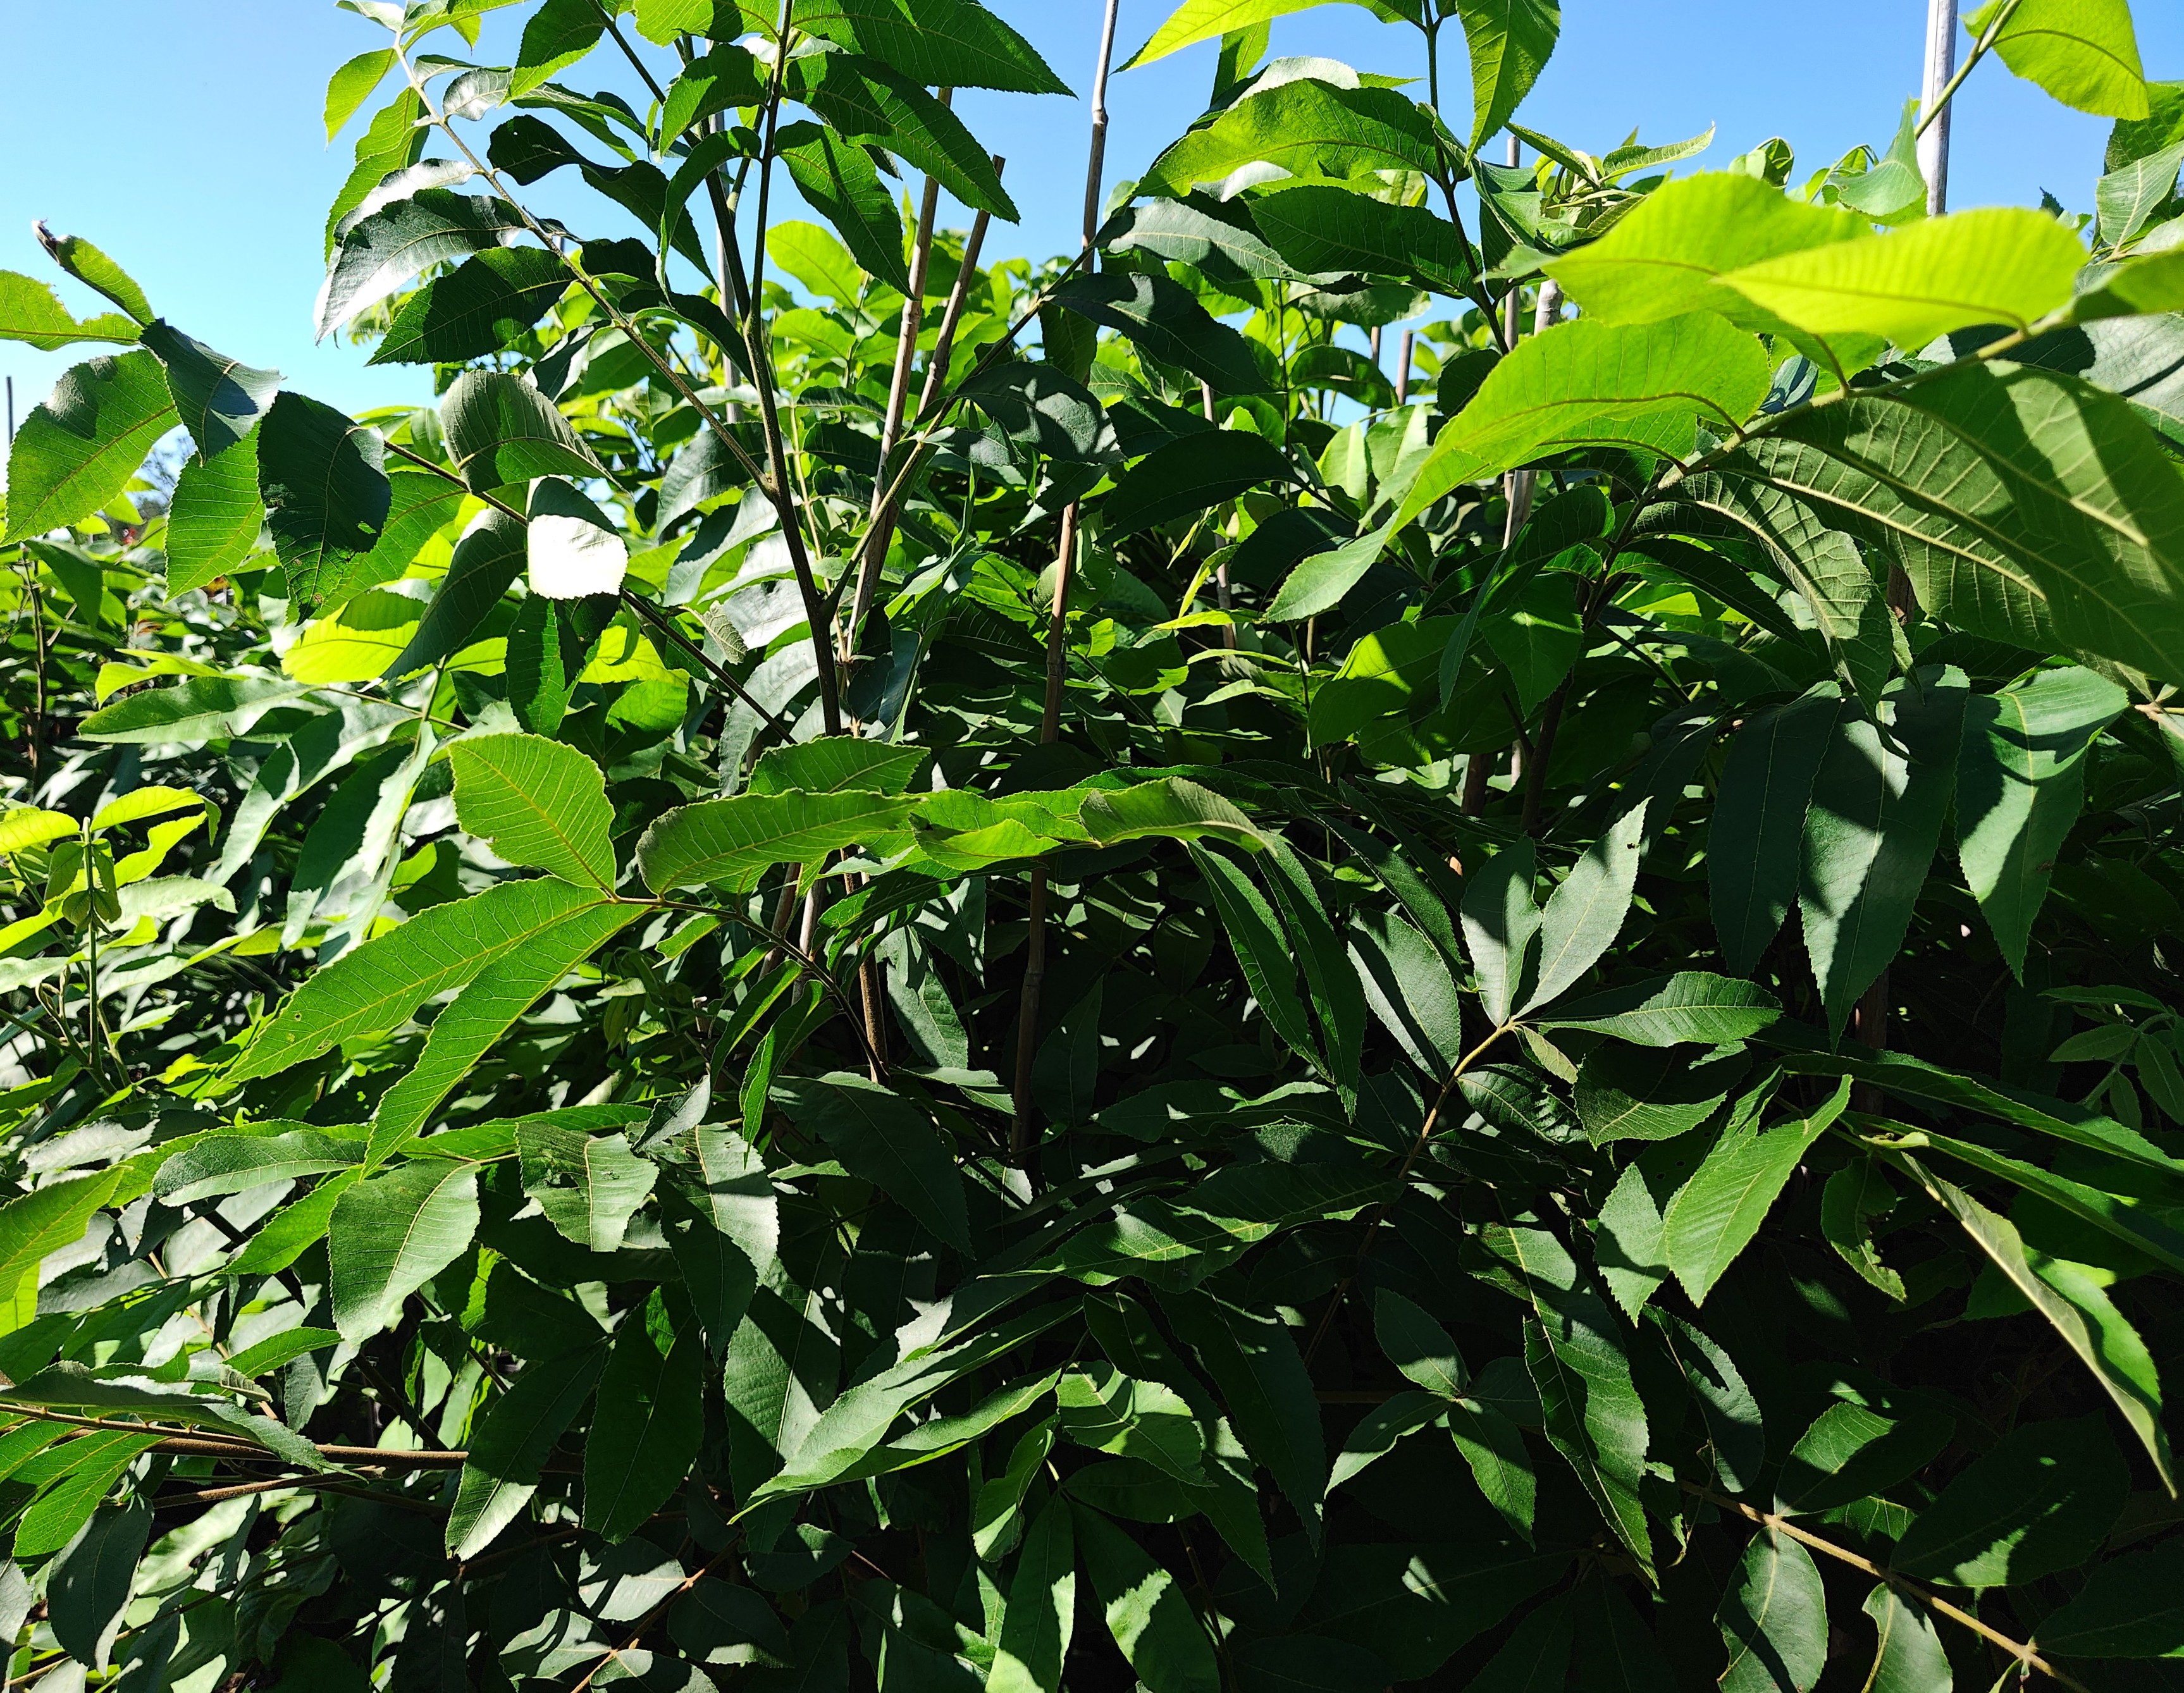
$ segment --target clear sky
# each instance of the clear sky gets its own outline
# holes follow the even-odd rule
[[[0,125],[0,267],[58,278],[30,235],[32,219],[98,242],[137,277],[159,313],[234,358],[281,369],[292,385],[348,409],[430,398],[423,371],[365,366],[365,349],[310,338],[325,209],[348,170],[356,124],[328,148],[320,122],[325,82],[336,64],[387,39],[376,25],[318,0],[233,0],[188,7],[167,0],[0,0],[0,35],[12,67]],[[1563,42],[1519,118],[1529,126],[1600,153],[1637,128],[1649,142],[1683,137],[1717,123],[1719,135],[1702,168],[1778,133],[1797,147],[1801,174],[1863,142],[1885,147],[1919,76],[1925,0],[1563,0]],[[989,257],[1072,250],[1076,244],[1099,0],[994,0],[1078,93],[1078,102],[966,91],[957,108],[990,149],[1003,153],[1024,222],[993,228]],[[2088,209],[2109,124],[2064,109],[1991,61],[1977,69],[1957,101],[1952,205],[2036,202],[2043,187],[2075,209]],[[1214,60],[1210,43],[1112,81],[1109,182],[1134,174],[1205,104]],[[1340,3],[1276,20],[1273,51],[1338,57],[1368,71],[1422,75],[1418,34]],[[2134,8],[2149,75],[2184,79],[2184,5],[2142,0]],[[531,191],[533,205],[588,232],[634,233],[621,213],[550,178]],[[19,420],[75,357],[0,342],[0,372],[14,377]],[[1149,36],[1173,0],[1122,0],[1118,63]],[[508,63],[526,6],[489,16],[476,61]],[[1459,42],[1450,42],[1443,93],[1452,128],[1467,126],[1468,85]],[[608,48],[568,78],[584,90],[636,85]],[[94,309],[94,296],[59,277],[64,298],[80,313]],[[443,31],[429,48],[459,53],[460,39]],[[644,47],[664,70],[671,56]]]

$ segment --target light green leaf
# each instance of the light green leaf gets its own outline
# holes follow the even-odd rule
[[[25,418],[9,450],[5,542],[12,542],[82,521],[120,495],[154,445],[179,420],[159,360],[148,352],[93,358],[63,374],[50,396]]]
[[[87,320],[75,320],[50,285],[15,272],[0,270],[0,339],[23,342],[42,351],[52,352],[80,341],[96,341],[129,344],[138,340],[141,326],[134,320],[120,314],[105,313]]]
[[[2085,112],[2129,120],[2146,119],[2150,109],[2128,0],[2021,0],[2001,26],[1992,48],[2014,74],[2039,86],[2063,103]],[[1977,40],[2008,0],[1991,0],[1964,19],[1965,29]]]
[[[1769,260],[1869,236],[1866,222],[1852,213],[1791,198],[1778,188],[1742,173],[1710,172],[1666,182],[1613,225],[1606,235],[1549,261],[1544,268],[1588,316],[1611,324],[1656,321],[1693,311],[1715,311],[1752,331],[1771,331],[1780,321],[1733,290],[1713,287],[1714,278]]]
[[[1343,87],[1307,76],[1278,84],[1241,99],[1204,127],[1190,131],[1156,158],[1139,184],[1140,192],[1179,198],[1201,183],[1217,188],[1232,173],[1246,165],[1266,163],[1298,177],[1346,179],[1387,170],[1433,173],[1442,168],[1440,152],[1428,115],[1403,95],[1385,88]]]
[[[1557,448],[1592,443],[1624,445],[1657,454],[1683,456],[1692,450],[1699,422],[1724,434],[1745,420],[1764,398],[1769,381],[1769,362],[1757,339],[1712,313],[1694,313],[1656,322],[1618,326],[1583,319],[1526,338],[1494,368],[1465,409],[1444,426],[1396,517],[1399,528],[1457,486],[1498,475]]]
[[[1663,1245],[1662,1213],[1645,1172],[1635,1161],[1626,1167],[1599,1209],[1594,1249],[1595,1261],[1618,1308],[1635,1323],[1646,1303],[1670,1273]],[[1624,1051],[1624,1048],[1605,1045],[1587,1057],[1578,1086],[1585,1087],[1585,1072],[1603,1053]]]
[[[166,539],[168,591],[171,595],[205,588],[242,564],[254,548],[266,517],[260,493],[255,431],[209,464],[194,456],[180,471],[170,507]]]
[[[1458,0],[1456,8],[1462,20],[1471,61],[1474,114],[1470,145],[1474,152],[1513,114],[1543,70],[1557,43],[1562,22],[1559,0]]]
[[[1317,1542],[1329,1472],[1324,1434],[1310,1377],[1293,1338],[1279,1319],[1260,1316],[1199,1292],[1163,1297],[1162,1304],[1178,1337],[1193,1348],[1218,1389],[1229,1419],[1252,1458],[1267,1467],[1305,1522],[1306,1533]]]
[[[593,0],[546,0],[546,3],[526,22],[520,42],[514,74],[508,86],[508,98],[514,100],[547,81],[587,55],[602,38],[609,14]]]
[[[1726,273],[1718,285],[1735,290],[1797,328],[1824,337],[1864,333],[1880,336],[1911,352],[1956,329],[1997,323],[2023,330],[2070,300],[2072,281],[2087,257],[2077,237],[2052,217],[2027,209],[1986,208],[1918,222],[1882,238],[1827,243]]]
[[[67,273],[110,299],[139,325],[149,325],[156,316],[141,287],[104,252],[84,238],[71,235],[53,236],[41,223],[34,225],[34,234],[48,255]]]
[[[543,927],[519,948],[504,950],[476,974],[455,1000],[436,1017],[415,1066],[382,1097],[375,1112],[370,1144],[370,1163],[375,1167],[426,1128],[443,1100],[533,1004],[614,935],[647,913],[650,907],[633,903],[592,903],[570,911],[552,926]]]
[[[164,1202],[178,1206],[216,1195],[242,1192],[265,1183],[328,1173],[362,1164],[365,1143],[314,1130],[295,1129],[276,1134],[214,1135],[199,1139],[160,1165],[153,1189]]]
[[[1771,993],[1758,985],[1702,972],[1683,972],[1607,991],[1563,1005],[1552,1015],[1532,1019],[1540,1028],[1585,1028],[1644,1046],[1666,1046],[1685,1043],[1714,1044],[1743,1039],[1780,1018],[1782,1008]]]
[[[359,1344],[398,1321],[404,1301],[469,1247],[480,1222],[476,1165],[431,1159],[400,1167],[347,1189],[334,1207],[328,1239],[331,1301],[335,1324],[344,1340]]]
[[[0,1328],[20,1327],[20,1322],[11,1319],[11,1311],[27,1322],[31,1313],[21,1311],[21,1293],[26,1283],[34,1304],[38,1267],[46,1256],[81,1239],[94,1213],[113,1199],[124,1175],[120,1170],[110,1170],[95,1174],[62,1178],[19,1195],[0,1206]]]
[[[1585,975],[1613,943],[1629,912],[1648,806],[1643,800],[1618,819],[1579,860],[1551,897],[1541,916],[1541,944],[1537,987],[1520,1008],[1520,1015],[1551,1004]]]
[[[1128,70],[1146,64],[1190,46],[1262,25],[1271,19],[1324,3],[1324,0],[1184,0],[1156,31],[1150,38],[1120,69]]]
[[[1207,1634],[1174,1574],[1153,1561],[1132,1537],[1093,1510],[1078,1508],[1072,1512],[1076,1546],[1101,1607],[1112,1636],[1147,1693],[1217,1693],[1222,1685],[1219,1666]]]
[[[543,1463],[597,1384],[606,1360],[605,1348],[593,1345],[572,1355],[532,1362],[506,1391],[493,1401],[472,1430],[443,1538],[449,1557],[460,1561],[476,1558],[521,1514],[538,1486]]]
[[[379,48],[359,54],[338,66],[328,81],[325,100],[324,118],[327,142],[331,142],[376,89],[394,64],[397,56],[393,48]]]
[[[1668,1264],[1696,1305],[1700,1305],[1755,1235],[1786,1183],[1811,1146],[1840,1116],[1848,1101],[1850,1085],[1846,1078],[1829,1100],[1808,1117],[1761,1132],[1741,1122],[1731,1122],[1699,1168],[1669,1202],[1662,1222]]]
[[[477,895],[433,907],[384,935],[347,952],[307,979],[227,1072],[231,1080],[240,1082],[278,1072],[343,1044],[363,1041],[398,1026],[430,998],[467,983],[500,958],[530,946],[574,913],[596,904],[596,894],[551,878],[501,883]]]
[[[1979,902],[2004,957],[2020,978],[2030,930],[2048,892],[2051,867],[2084,804],[2084,757],[2096,734],[2130,704],[2122,688],[2092,671],[2071,668],[2042,671],[2028,682],[1997,695],[1976,694],[1969,699],[1958,763],[1955,806],[1958,851],[1969,888]]]
[[[616,878],[615,855],[609,835],[614,817],[598,765],[572,747],[537,736],[498,735],[460,739],[450,748],[459,820],[465,832],[490,842],[498,855],[512,862],[542,868],[566,881],[610,890]]]
[[[1393,533],[1392,526],[1384,526],[1335,548],[1305,557],[1285,578],[1263,618],[1268,622],[1301,621],[1334,609],[1379,560]],[[1190,437],[1162,450],[1186,461],[1201,437]],[[1345,680],[1355,673],[1351,666],[1358,660],[1356,649],[1351,660],[1345,660]],[[1340,738],[1329,727],[1315,731],[1315,738]]]
[[[656,894],[714,883],[747,883],[776,863],[808,863],[855,844],[868,844],[901,828],[912,806],[902,797],[845,788],[840,792],[749,794],[677,808],[651,824],[638,844],[636,860],[647,885]]]
[[[1826,1662],[1828,1641],[1825,1592],[1819,1571],[1803,1545],[1769,1528],[1753,1536],[1716,1613],[1730,1661],[1719,1682],[1724,1693],[1810,1693]]]
[[[583,1527],[614,1545],[625,1540],[642,1526],[681,1486],[697,1456],[704,1431],[705,1353],[694,1324],[673,1323],[660,1290],[655,1288],[644,1305],[627,1312],[616,1332],[598,1390],[597,1407],[584,1447]]]

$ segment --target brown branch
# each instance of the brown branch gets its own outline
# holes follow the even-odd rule
[[[900,443],[917,338],[922,326],[924,292],[928,272],[939,195],[938,179],[927,175],[908,272],[909,289],[899,327],[898,343],[881,436],[870,518],[850,615],[844,635],[845,660],[853,657],[854,643],[874,599],[894,526],[895,506],[886,485],[885,467]],[[938,97],[943,106],[950,103],[952,90],[943,86]]]
[[[2075,1693],[2088,1693],[2083,1684],[2044,1658],[2031,1643],[2018,1641],[1920,1585],[1854,1552],[1814,1534],[1785,1518],[1689,1482],[1682,1482],[1683,1490],[1869,1575],[1975,1633],[2017,1660],[2021,1666],[2039,1671]]]

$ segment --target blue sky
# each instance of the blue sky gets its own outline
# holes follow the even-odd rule
[[[14,69],[0,118],[0,267],[55,278],[29,232],[33,218],[96,241],[138,277],[156,309],[192,335],[248,363],[280,367],[291,385],[349,409],[429,398],[429,379],[415,370],[365,367],[366,349],[310,338],[324,211],[348,170],[354,125],[329,148],[320,123],[325,81],[336,64],[386,40],[377,26],[318,0],[224,0],[217,6],[179,6],[171,0],[0,0],[0,32]],[[1925,4],[1913,0],[1563,0],[1563,40],[1520,118],[1527,125],[1601,153],[1637,128],[1650,142],[1679,138],[1719,124],[1713,164],[1773,134],[1797,147],[1802,173],[1864,141],[1884,147],[1919,79]],[[1024,222],[993,228],[989,258],[1074,249],[1098,0],[994,0],[1078,92],[1078,103],[967,91],[957,107],[989,148],[1005,154]],[[2109,124],[2064,109],[1991,61],[1976,70],[1957,102],[1952,204],[2036,203],[2043,187],[2074,208],[2088,208]],[[1210,44],[1113,79],[1108,181],[1135,174],[1205,103],[1214,59]],[[1275,21],[1273,51],[1324,54],[1389,75],[1423,75],[1418,36],[1339,3]],[[2184,7],[2144,0],[2135,8],[2148,75],[2184,78]],[[0,371],[14,378],[19,419],[72,359],[0,342]],[[547,181],[533,190],[535,207],[588,230],[624,234],[622,214]],[[1123,0],[1118,62],[1149,36],[1173,0]],[[476,59],[508,63],[526,7],[490,16]],[[609,50],[587,61],[568,79],[583,89],[635,85]],[[1468,82],[1457,43],[1444,86],[1451,127],[1465,127]],[[93,309],[92,297],[62,278],[62,294],[79,312]],[[430,47],[456,53],[460,40],[442,31]]]

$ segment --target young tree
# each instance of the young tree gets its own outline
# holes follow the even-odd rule
[[[352,417],[187,336],[90,242],[45,235],[55,264],[113,308],[80,319],[44,281],[0,274],[0,335],[95,349],[25,421],[10,455],[0,1121],[0,1490],[12,1680],[137,1693],[499,1687],[1261,1690],[2167,1687],[2184,1562],[2164,1393],[2184,1263],[2179,681],[2184,681],[2184,84],[2145,81],[2124,0],[1997,0],[1966,17],[1963,64],[1892,142],[1802,173],[1784,140],[1679,175],[1710,139],[1588,153],[1517,121],[1560,28],[1549,0],[1366,0],[1390,25],[1381,71],[1266,53],[1284,0],[1189,0],[1121,67],[1106,8],[1084,183],[1006,174],[950,103],[961,87],[1062,103],[1064,76],[975,0],[543,0],[506,67],[465,63],[488,3],[353,0],[380,41],[332,75],[329,131],[370,115],[329,220],[318,320],[431,381],[435,404]],[[1986,57],[2115,125],[2092,215],[2001,207],[1930,217],[1920,141]],[[1209,109],[1112,196],[1102,166],[1109,74],[1217,39]],[[1044,265],[983,260],[989,220],[1082,187],[1084,246]],[[526,203],[557,171],[594,192],[581,230]],[[187,456],[142,504],[139,465],[179,428]],[[1412,323],[1395,380],[1360,344]],[[578,92],[607,62],[649,97]]]

